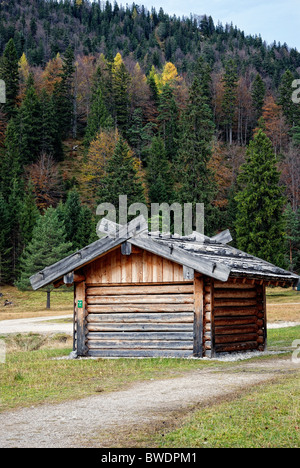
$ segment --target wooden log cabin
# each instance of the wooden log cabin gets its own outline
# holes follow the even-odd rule
[[[143,217],[138,217],[126,226],[119,227],[117,235],[112,235],[109,228],[106,236],[78,252],[38,273],[31,278],[32,288],[36,290],[52,283],[57,287],[64,284],[74,285],[74,350],[78,356],[105,357],[213,357],[221,353],[254,350],[265,351],[267,341],[266,287],[270,285],[281,286],[293,286],[299,282],[298,276],[229,246],[231,239],[228,231],[211,238],[195,233],[188,237],[166,236],[147,232],[147,224]]]

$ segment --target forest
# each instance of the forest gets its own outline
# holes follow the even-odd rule
[[[292,101],[293,81],[300,78],[300,53],[286,44],[268,44],[259,36],[248,36],[232,24],[223,25],[204,14],[181,18],[133,4],[125,7],[110,2],[77,0],[10,0],[0,2],[0,78],[6,84],[6,102],[0,106],[0,284],[15,284],[23,290],[29,286],[29,276],[96,240],[96,206],[104,201],[118,205],[119,195],[127,194],[129,206],[133,202],[154,203],[205,203],[205,234],[210,235],[230,228],[234,246],[277,265],[300,273],[300,105]]]

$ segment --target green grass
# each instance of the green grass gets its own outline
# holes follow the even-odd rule
[[[300,442],[300,378],[299,371],[296,376],[282,379],[277,383],[261,385],[243,395],[239,396],[233,401],[220,403],[197,411],[186,419],[179,428],[166,434],[161,435],[151,442],[155,447],[182,448],[250,448],[299,448]]]
[[[210,363],[206,361],[175,359],[122,359],[108,360],[104,359],[94,360],[73,360],[57,359],[68,355],[72,349],[42,349],[31,351],[21,351],[8,352],[5,364],[0,364],[0,399],[1,403],[0,410],[33,405],[46,402],[60,402],[65,400],[82,398],[102,392],[116,390],[129,385],[133,382],[161,378],[173,378],[187,371],[209,367],[216,367],[220,363]],[[29,345],[25,343],[23,349]],[[38,340],[33,340],[33,345]]]
[[[273,351],[290,350],[292,346],[293,341],[300,340],[300,325],[295,327],[289,327],[285,328],[273,329],[268,330],[268,350]]]
[[[68,356],[71,350],[69,346],[70,341],[66,343],[67,337],[62,334],[55,336],[52,344],[49,338],[47,342],[42,335],[30,334],[6,337],[7,349],[6,362],[0,365],[0,410],[33,405],[48,402],[58,402],[81,398],[101,392],[111,391],[124,388],[134,382],[139,381],[162,378],[172,378],[187,372],[199,369],[219,368],[224,369],[235,364],[228,362],[201,360],[167,359],[122,359],[74,360],[58,359]],[[300,337],[300,327],[293,327],[284,329],[270,330],[268,339],[270,348],[274,350],[292,350],[292,342]]]

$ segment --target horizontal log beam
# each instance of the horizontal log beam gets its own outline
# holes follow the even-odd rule
[[[193,304],[194,300],[192,295],[154,295],[130,295],[108,296],[87,296],[87,304],[92,305],[116,304],[181,304]]]
[[[175,313],[171,314],[167,313],[156,313],[142,314],[144,313],[136,314],[130,314],[126,313],[124,314],[89,314],[87,318],[89,323],[120,323],[118,324],[127,323],[188,323],[194,323],[194,313]]]
[[[120,305],[116,304],[107,304],[105,305],[88,305],[87,308],[88,313],[121,313],[125,313],[156,312],[193,312],[194,308],[193,304],[144,304],[128,305],[124,304]]]
[[[159,323],[129,323],[125,324],[103,323],[93,323],[89,322],[86,327],[88,332],[115,332],[119,333],[134,332],[174,332],[185,333],[185,332],[193,334],[193,324],[187,323],[169,323],[165,324]]]
[[[192,356],[192,352],[189,350],[173,350],[175,349],[165,350],[156,349],[148,350],[128,350],[120,349],[114,350],[109,349],[105,350],[89,350],[88,355],[89,357],[108,358],[116,357],[125,358],[159,358],[163,357],[170,358],[189,358]]]
[[[109,286],[105,286],[87,287],[87,296],[110,295],[110,296],[125,295],[141,295],[174,294],[193,294],[194,289],[193,287],[193,283],[189,284],[183,284],[175,285],[177,284],[145,285],[142,284],[138,285],[123,286],[121,285]]]

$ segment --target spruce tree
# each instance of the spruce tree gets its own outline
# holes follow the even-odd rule
[[[128,129],[129,121],[129,93],[128,89],[129,87],[130,76],[127,70],[120,54],[117,54],[114,60],[114,63],[112,69],[112,88],[114,103],[115,115],[116,123],[124,138],[126,138]]]
[[[20,144],[19,148],[21,160],[21,163],[25,165],[37,161],[41,148],[41,109],[39,100],[35,90],[32,76],[30,76],[28,82],[25,97],[19,111],[19,132]]]
[[[285,70],[287,71],[283,74],[279,88],[279,97],[278,102],[282,107],[283,112],[286,119],[290,127],[296,126],[300,124],[300,117],[299,104],[294,103],[292,99],[293,88],[292,84],[295,78],[290,70]]]
[[[171,203],[173,198],[173,184],[170,164],[167,158],[163,140],[159,137],[154,137],[149,152],[147,163],[147,182],[149,199],[150,203]]]
[[[260,75],[261,74],[257,74],[253,83],[252,88],[251,96],[252,98],[252,104],[255,112],[255,116],[256,122],[254,123],[257,123],[260,118],[261,118],[262,114],[265,96],[266,92],[266,88],[265,84]]]
[[[103,129],[113,127],[113,122],[107,110],[104,102],[101,84],[92,94],[92,101],[90,113],[88,117],[86,130],[85,135],[84,144],[87,149],[92,140],[93,141],[100,130]]]
[[[98,192],[98,204],[105,202],[112,203],[118,213],[119,199],[119,195],[127,195],[128,205],[135,203],[145,203],[144,188],[139,176],[137,160],[133,157],[132,152],[124,139],[120,137],[115,150],[114,154],[108,163],[106,171],[106,176],[102,179],[101,186]]]
[[[282,188],[279,184],[280,174],[277,168],[277,160],[273,150],[271,141],[260,129],[248,146],[246,163],[242,167],[240,175],[238,177],[238,182],[242,188],[236,197],[237,205],[237,211],[236,228],[238,248],[279,266],[284,266],[285,226],[283,211],[285,200],[282,193]]]
[[[44,88],[41,93],[40,102],[40,152],[48,155],[52,155],[58,161],[62,159],[63,154],[62,145],[58,123],[57,116],[55,112],[55,107],[54,102],[52,96],[51,97]]]
[[[238,79],[237,72],[237,68],[235,62],[231,59],[226,63],[225,68],[225,73],[223,78],[224,88],[224,94],[222,103],[223,115],[223,124],[225,128],[227,141],[231,145],[233,141],[233,131],[234,119],[236,110],[237,90],[237,83]]]
[[[61,81],[56,83],[54,87],[54,97],[55,109],[59,125],[60,133],[62,139],[67,138],[71,134],[76,116],[74,114],[74,99],[73,78],[75,71],[74,60],[75,62],[74,53],[71,47],[68,47],[65,53],[63,60],[62,71],[60,75]]]
[[[47,209],[44,215],[39,215],[37,223],[33,231],[32,239],[30,243],[26,248],[22,256],[20,264],[21,272],[19,280],[16,282],[16,286],[21,290],[25,290],[30,287],[30,283],[29,278],[46,267],[55,263],[67,256],[72,252],[72,244],[66,241],[66,234],[64,225],[59,220],[55,209],[51,207]]]
[[[169,161],[173,161],[176,159],[177,149],[177,140],[179,129],[179,111],[175,100],[174,95],[172,88],[170,84],[166,84],[163,88],[160,97],[159,111],[158,120],[160,124],[159,133],[164,142],[166,154]]]
[[[71,242],[74,250],[79,250],[80,246],[78,242],[78,232],[80,225],[81,206],[79,194],[75,188],[69,192],[66,203],[64,207],[64,223],[66,231],[66,239]]]
[[[212,140],[214,132],[213,114],[203,90],[200,81],[196,75],[190,91],[190,95],[186,110],[183,114],[181,121],[181,133],[179,144],[177,159],[173,166],[176,173],[177,187],[178,185],[176,197],[180,203],[192,203],[194,208],[197,203],[204,203],[206,216],[205,218],[206,224],[207,234],[212,234],[217,227],[216,222],[217,221],[216,210],[213,204],[214,197],[216,190],[216,186],[213,173],[209,166],[212,155]]]

